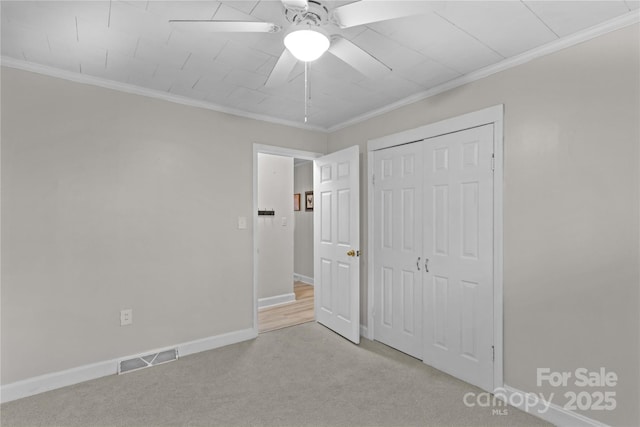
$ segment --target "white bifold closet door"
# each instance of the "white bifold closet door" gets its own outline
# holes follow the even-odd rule
[[[425,255],[429,260],[429,272],[423,275],[425,296],[425,351],[423,360],[428,364],[486,390],[493,391],[493,172],[492,167],[493,145],[493,124],[475,128],[431,139],[425,145],[425,185],[425,212],[424,243]]]
[[[423,252],[422,248],[423,206],[422,200],[423,184],[423,146],[419,143],[413,143],[374,152],[375,169],[374,216],[374,254],[375,266],[374,285],[375,339],[417,358],[422,358],[423,351],[422,338],[422,260]]]
[[[493,389],[493,126],[487,125],[374,152],[374,231],[374,333],[375,339],[423,360],[430,365],[486,390]]]

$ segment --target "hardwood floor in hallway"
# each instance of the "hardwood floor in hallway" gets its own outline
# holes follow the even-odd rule
[[[278,306],[261,309],[258,313],[258,319],[259,333],[271,331],[308,322],[314,321],[315,317],[314,310],[314,290],[313,286],[300,282],[294,282],[294,292],[297,299],[293,302]]]

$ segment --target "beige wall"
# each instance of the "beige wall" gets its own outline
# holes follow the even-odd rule
[[[333,133],[329,136],[329,153],[358,143],[365,154],[367,140],[409,129],[497,104],[505,104],[504,147],[504,329],[505,383],[522,390],[532,392],[557,393],[553,403],[564,404],[563,389],[536,387],[536,367],[568,372],[583,367],[593,370],[603,367],[616,372],[621,380],[616,388],[618,408],[614,412],[590,411],[586,416],[616,425],[639,425],[639,283],[639,185],[640,107],[639,26],[635,25],[581,44]],[[362,321],[366,324],[366,262],[362,262]],[[362,247],[366,247],[366,192],[362,192],[361,207],[363,214],[361,219]]]
[[[294,257],[294,273],[310,278],[314,278],[313,243],[313,211],[305,211],[305,191],[313,191],[313,162],[309,161],[295,167],[294,174],[294,193],[301,193],[301,210],[294,212],[295,216],[294,246],[295,250]]]
[[[258,170],[257,191],[258,209],[263,210],[275,210],[275,216],[257,216],[257,269],[256,274],[258,298],[269,298],[293,293],[294,222],[293,213],[293,159],[289,157],[258,153]],[[287,225],[282,225],[283,217]]]
[[[169,345],[253,327],[252,224],[253,142],[325,153],[327,134],[300,130],[5,68],[2,72],[2,237],[1,360],[2,384]],[[133,308],[133,326],[119,327],[119,310]],[[248,230],[237,229],[237,216],[248,217]]]
[[[252,142],[326,153],[328,136],[2,68],[2,384],[141,351],[251,327],[253,313],[251,220],[247,230],[237,230],[237,216],[252,217]],[[617,425],[639,425],[639,321],[640,229],[639,29],[636,25],[570,48],[328,135],[330,152],[359,143],[364,154],[367,140],[498,104],[505,103],[505,279],[504,283],[505,383],[530,392],[554,392],[562,399],[563,390],[535,387],[535,369],[541,367],[562,370],[605,367],[619,374],[616,412],[589,412],[587,416]],[[119,327],[119,309],[134,308],[134,325]],[[361,248],[366,248],[366,191],[362,192]],[[366,255],[364,251],[362,280],[363,324],[366,319]],[[362,175],[366,177],[366,159],[363,155]]]

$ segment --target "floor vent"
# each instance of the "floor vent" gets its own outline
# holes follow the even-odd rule
[[[177,348],[156,353],[150,354],[125,360],[119,361],[118,374],[122,374],[161,364],[177,360],[178,358]]]

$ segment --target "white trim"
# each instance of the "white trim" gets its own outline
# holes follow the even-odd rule
[[[374,195],[373,176],[375,168],[373,159],[374,151],[417,141],[488,124],[494,124],[494,140],[495,166],[493,182],[494,194],[494,204],[493,208],[494,222],[494,323],[493,338],[495,349],[494,371],[493,382],[494,388],[502,387],[503,383],[503,229],[503,145],[504,105],[500,104],[477,111],[458,116],[423,126],[383,137],[369,140],[367,144],[368,158],[368,253],[374,254]],[[372,255],[368,260],[368,325],[369,339],[375,339],[374,318],[374,262]]]
[[[374,151],[399,145],[439,136],[495,122],[502,121],[504,106],[502,104],[490,107],[429,124],[416,128],[373,139],[368,141],[367,146],[367,151]]]
[[[360,325],[360,336],[367,339],[372,339],[369,335],[368,327],[361,324]]]
[[[258,299],[258,310],[268,308],[290,303],[295,301],[295,293],[289,293],[285,294],[277,295],[275,296],[262,298]]]
[[[118,373],[118,359],[110,360],[82,366],[58,372],[51,373],[4,385],[0,389],[0,402],[4,403],[56,389]]]
[[[373,280],[375,273],[373,258],[375,248],[373,236],[375,231],[373,214],[375,209],[374,202],[374,191],[373,180],[375,168],[374,159],[374,153],[368,141],[367,146],[367,194],[368,198],[367,219],[367,250],[366,254],[367,270],[367,327],[368,339],[374,340],[375,334],[374,311],[375,304],[374,297],[374,291]]]
[[[504,105],[499,105],[493,113],[495,115],[494,122],[494,165],[493,188],[494,192],[493,223],[494,255],[493,260],[494,292],[493,299],[494,317],[493,321],[494,327],[494,388],[504,384],[504,374],[503,370],[504,364],[503,317],[503,304],[504,300],[503,293],[504,247],[504,220],[503,216],[504,202]]]
[[[331,133],[362,122],[387,113],[458,87],[523,64],[535,59],[545,56],[608,33],[640,22],[640,10],[635,10],[618,17],[592,27],[559,39],[496,63],[449,81],[423,92],[418,93],[378,109],[373,110],[328,128],[327,132]]]
[[[326,132],[326,128],[306,124],[299,122],[282,119],[266,115],[251,113],[201,100],[194,99],[167,92],[115,81],[61,69],[4,56],[1,56],[1,65],[12,68],[58,78],[65,80],[114,90],[125,93],[138,95],[162,100],[183,105],[205,109],[255,120],[308,130]]]
[[[309,285],[314,286],[314,278],[296,273],[294,273],[294,281],[299,281]]]
[[[323,156],[324,154],[313,152],[255,143],[253,145],[253,208],[251,216],[253,219],[253,276],[253,300],[254,306],[253,327],[257,335],[258,332],[258,293],[257,262],[257,229],[258,219],[256,213],[258,209],[257,188],[257,181],[258,175],[257,171],[258,163],[258,153],[270,154],[309,160],[313,160]]]
[[[159,349],[146,351],[136,355],[113,359],[77,367],[62,371],[47,374],[0,386],[0,402],[4,403],[56,389],[110,375],[115,375],[118,371],[118,365],[120,361],[171,349],[177,348],[180,357],[225,346],[256,338],[257,334],[254,329],[250,328],[201,339]]]
[[[500,398],[504,392],[507,403],[521,410],[560,427],[566,426],[605,427],[608,425],[572,411],[566,409],[558,405],[548,402],[542,402],[539,395],[535,396],[530,393],[527,393],[505,384],[502,390],[496,392],[496,397]],[[540,402],[536,405],[530,406],[524,402]]]
[[[309,160],[313,160],[318,158],[324,155],[324,154],[313,152],[289,148],[284,147],[267,145],[256,143],[254,143],[254,154],[261,153],[266,154],[277,155],[299,159]]]
[[[241,330],[201,339],[184,343],[177,346],[179,356],[181,357],[230,345],[245,341],[251,340],[256,338],[258,334],[251,328]]]
[[[129,93],[160,99],[175,103],[197,107],[262,121],[309,130],[331,133],[395,110],[407,105],[417,102],[455,88],[481,79],[491,75],[517,66],[608,33],[640,22],[640,10],[635,10],[605,22],[551,42],[500,62],[475,71],[449,81],[423,92],[418,93],[381,108],[373,110],[327,128],[319,126],[314,126],[264,115],[254,114],[215,104],[196,100],[160,91],[149,89],[114,81],[28,62],[4,56],[1,57],[1,65],[76,82],[83,83]]]

